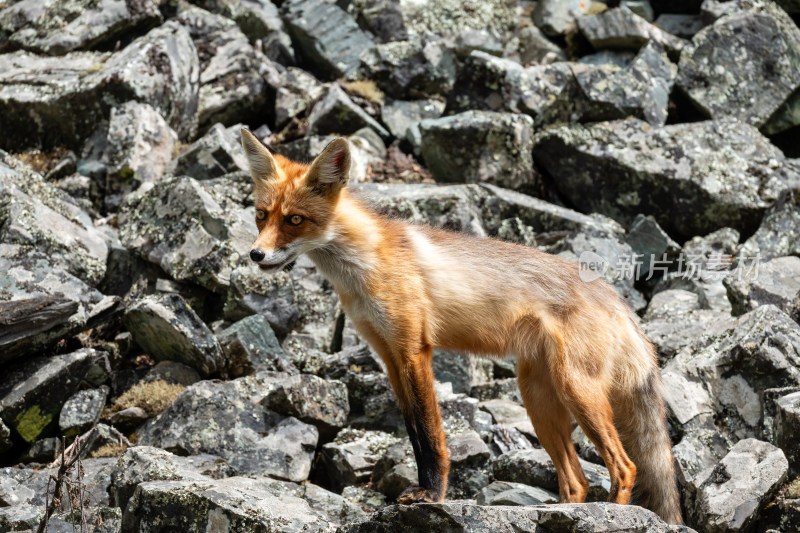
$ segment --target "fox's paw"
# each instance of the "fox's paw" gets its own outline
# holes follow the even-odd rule
[[[436,489],[427,489],[417,486],[410,486],[397,497],[397,502],[404,505],[410,505],[416,503],[434,503],[443,500]]]

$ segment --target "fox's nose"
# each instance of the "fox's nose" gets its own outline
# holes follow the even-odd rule
[[[249,254],[252,261],[257,262],[259,262],[264,259],[265,255],[265,254],[262,250],[258,249],[252,249]]]

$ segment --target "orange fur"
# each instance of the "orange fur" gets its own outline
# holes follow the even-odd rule
[[[386,362],[389,378],[404,414],[420,472],[420,485],[399,496],[399,502],[440,501],[445,497],[449,461],[434,389],[431,361],[433,346],[495,356],[517,355],[520,390],[541,443],[553,460],[558,474],[561,500],[568,502],[584,502],[588,486],[570,438],[570,413],[577,420],[606,462],[612,482],[610,501],[626,504],[638,486],[653,509],[673,524],[681,521],[665,424],[660,378],[653,348],[613,289],[602,281],[581,282],[576,263],[529,248],[490,239],[477,238],[386,219],[363,207],[345,188],[349,173],[349,153],[346,142],[335,141],[308,167],[274,155],[243,131],[243,143],[250,157],[256,189],[256,206],[270,215],[258,223],[259,235],[254,245],[284,262],[306,252],[337,291],[343,308],[363,337]],[[286,218],[296,213],[307,218],[301,226],[287,226]]]

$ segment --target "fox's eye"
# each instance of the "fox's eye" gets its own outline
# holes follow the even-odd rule
[[[256,218],[258,221],[262,221],[266,219],[267,215],[267,213],[263,210],[257,209],[256,212]]]
[[[304,217],[296,214],[289,217],[288,222],[292,225],[296,226],[301,224],[304,220]]]

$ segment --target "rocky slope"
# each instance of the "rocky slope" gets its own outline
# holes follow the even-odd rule
[[[0,0],[0,456],[0,531],[35,530],[45,513],[61,444],[94,428],[80,469],[76,465],[47,530],[123,531],[685,531],[638,507],[602,504],[610,487],[603,461],[577,426],[573,435],[591,486],[587,505],[557,505],[557,475],[521,404],[513,363],[437,352],[434,367],[452,464],[448,502],[404,507],[393,500],[418,474],[383,364],[354,331],[330,287],[305,257],[287,271],[266,277],[246,259],[255,234],[250,178],[238,135],[244,124],[279,154],[307,161],[334,136],[347,135],[353,152],[352,187],[383,214],[507,240],[596,265],[636,312],[659,352],[686,523],[700,532],[797,531],[800,525],[800,160],[800,5],[796,0],[625,0],[614,2],[491,0],[480,2],[388,0],[62,0]]]

